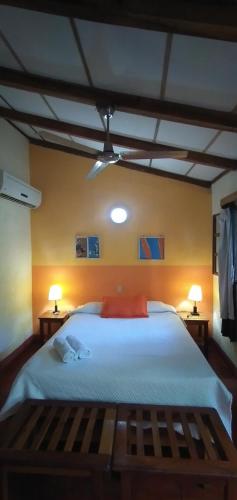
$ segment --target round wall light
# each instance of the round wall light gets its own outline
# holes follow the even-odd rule
[[[117,208],[112,209],[110,213],[111,220],[115,223],[119,223],[118,224],[125,222],[127,219],[128,215],[127,211],[123,208],[119,207],[115,207]]]

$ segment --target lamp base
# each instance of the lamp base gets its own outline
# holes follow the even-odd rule
[[[53,314],[58,314],[60,311],[59,312],[58,307],[55,301],[55,306],[53,312]]]
[[[197,306],[193,306],[193,311],[191,313],[192,316],[199,316],[200,315],[198,311],[197,310]]]

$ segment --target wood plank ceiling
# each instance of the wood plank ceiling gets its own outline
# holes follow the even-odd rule
[[[207,187],[231,170],[237,170],[237,54],[237,8],[234,2],[227,0],[223,8],[219,2],[206,3],[171,1],[161,2],[134,0],[124,2],[116,0],[104,1],[89,0],[85,1],[39,0],[33,2],[25,0],[0,1],[0,116],[16,127],[34,144],[54,148],[92,158],[90,153],[55,144],[43,138],[42,131],[47,130],[72,141],[79,149],[79,144],[102,150],[105,137],[105,126],[96,109],[96,105],[113,104],[116,110],[111,123],[111,138],[117,153],[130,148],[160,151],[185,149],[188,153],[186,160],[164,159],[120,161],[117,166],[172,178]]]

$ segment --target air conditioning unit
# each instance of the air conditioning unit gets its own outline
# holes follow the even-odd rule
[[[14,177],[4,170],[0,169],[0,197],[7,199],[31,208],[36,208],[40,206],[42,197],[40,191],[33,187],[25,183],[19,179]]]

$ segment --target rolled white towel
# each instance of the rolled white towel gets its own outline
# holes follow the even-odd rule
[[[68,335],[66,338],[67,341],[72,348],[75,352],[78,359],[88,358],[91,356],[91,352],[89,348],[87,347],[79,340],[74,336],[72,335]]]
[[[72,361],[76,359],[77,358],[75,350],[72,347],[65,338],[55,338],[53,345],[59,355],[64,363],[67,363]]]

